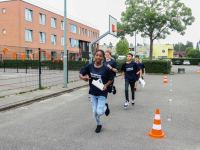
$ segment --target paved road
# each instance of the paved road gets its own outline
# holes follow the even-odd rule
[[[136,102],[135,106],[130,106],[125,110],[123,107],[125,101],[124,96],[124,81],[120,82],[120,77],[116,78],[115,83],[117,87],[117,95],[109,94],[107,101],[110,105],[111,113],[107,118],[104,114],[101,118],[103,126],[102,130],[98,135],[94,131],[96,126],[95,121],[92,115],[92,108],[87,94],[88,88],[83,88],[73,92],[57,97],[5,112],[0,113],[0,149],[5,150],[9,149],[26,150],[51,150],[55,149],[70,150],[127,150],[131,150],[135,149],[140,150],[180,150],[200,150],[199,136],[200,126],[199,116],[200,112],[200,98],[199,94],[200,82],[200,74],[196,73],[197,66],[173,66],[174,75],[167,75],[168,84],[163,84],[164,75],[145,75],[146,87],[142,88],[140,84],[136,96]],[[152,130],[153,121],[156,109],[160,109],[162,126],[163,132],[167,137],[163,139],[153,139],[146,134]],[[177,73],[178,67],[186,67],[186,74],[180,74]],[[171,121],[166,120],[171,114]],[[169,103],[169,98],[172,98],[172,103]]]

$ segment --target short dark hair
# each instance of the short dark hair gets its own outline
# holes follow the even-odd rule
[[[136,54],[135,58],[139,58],[138,54],[137,56]]]
[[[128,53],[127,55],[131,55],[133,58],[133,54],[132,53]]]

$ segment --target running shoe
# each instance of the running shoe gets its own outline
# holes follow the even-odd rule
[[[116,93],[116,89],[114,85],[113,87],[113,93],[115,96]]]
[[[110,110],[108,106],[108,103],[106,103],[104,104],[108,107],[107,108],[105,112],[105,114],[107,117],[110,113]]]
[[[102,125],[97,125],[97,127],[95,131],[97,133],[99,133],[101,131]]]
[[[135,104],[135,100],[133,100],[131,102],[133,106]]]
[[[124,105],[124,108],[127,108],[129,105],[129,101],[126,101]]]

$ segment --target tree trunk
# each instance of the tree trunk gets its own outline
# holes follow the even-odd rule
[[[153,40],[151,36],[150,39],[150,51],[149,60],[152,60],[153,50]]]

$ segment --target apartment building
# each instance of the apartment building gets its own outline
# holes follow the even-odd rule
[[[28,58],[28,54],[33,53],[33,50],[28,48],[35,48],[50,49],[54,50],[51,56],[59,54],[53,54],[58,50],[64,50],[64,17],[60,15],[50,11],[29,3],[22,0],[10,0],[6,1],[0,2],[0,45],[5,45],[21,47],[27,47],[26,52]],[[89,52],[89,43],[96,39],[99,35],[99,30],[96,29],[89,26],[67,18],[67,50],[74,53],[76,52],[82,55],[83,52]],[[99,42],[95,42],[97,43],[93,45],[93,51],[99,48]],[[64,55],[63,54],[58,55]]]

